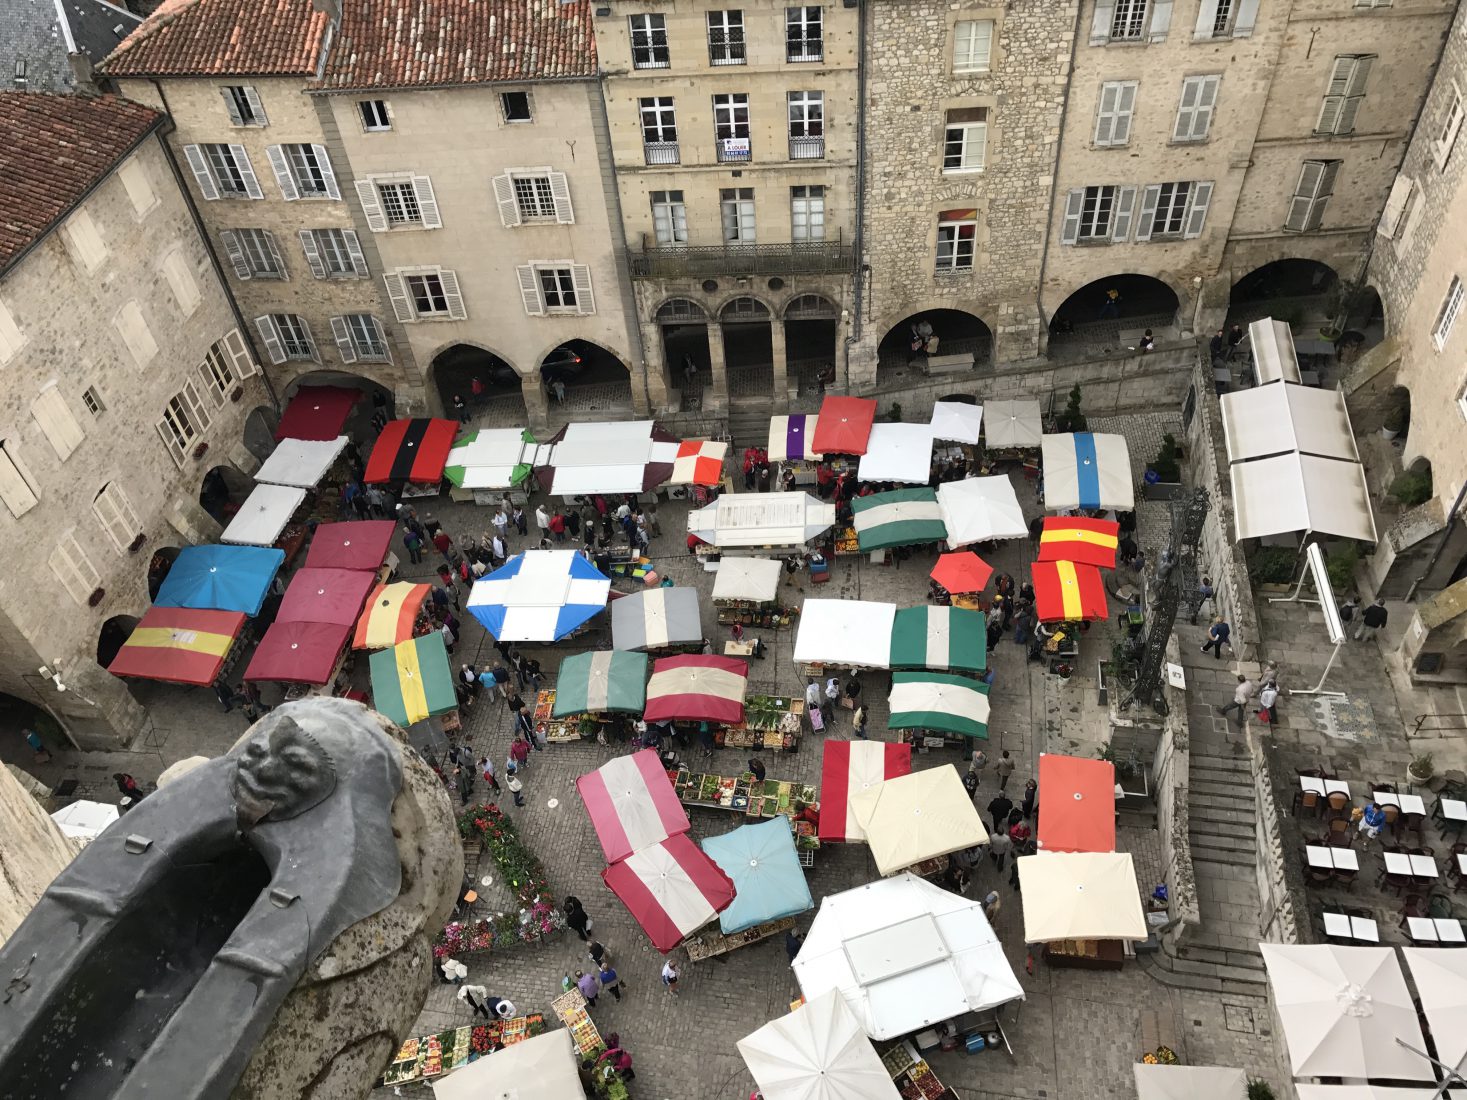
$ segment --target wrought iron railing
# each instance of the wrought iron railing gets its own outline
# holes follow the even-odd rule
[[[823,136],[793,136],[789,137],[789,156],[790,160],[821,159],[824,155],[825,145]]]
[[[840,240],[767,244],[659,247],[644,237],[642,250],[628,249],[628,263],[632,278],[712,277],[734,275],[843,274],[854,270],[854,253],[850,245]]]
[[[680,152],[679,143],[675,141],[664,141],[662,142],[644,142],[645,164],[650,165],[675,165],[680,163]]]

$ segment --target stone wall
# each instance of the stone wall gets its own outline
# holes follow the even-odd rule
[[[1258,854],[1257,883],[1260,900],[1259,926],[1263,943],[1306,944],[1314,942],[1305,885],[1294,845],[1288,841],[1285,819],[1289,810],[1275,793],[1289,790],[1293,785],[1293,772],[1280,762],[1273,747],[1265,744],[1251,724],[1247,736],[1254,790],[1256,842]]]
[[[1190,780],[1190,756],[1185,693],[1169,686],[1163,689],[1168,706],[1153,764],[1152,777],[1164,879],[1168,889],[1172,925],[1164,934],[1175,945],[1186,940],[1189,930],[1200,925],[1201,920],[1190,848],[1189,798]],[[1180,663],[1177,642],[1174,635],[1168,645],[1167,660]]]
[[[0,944],[7,939],[30,911],[57,874],[71,861],[76,849],[6,765],[0,765]]]

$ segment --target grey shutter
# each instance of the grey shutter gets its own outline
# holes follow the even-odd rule
[[[1414,181],[1408,176],[1398,175],[1393,184],[1377,227],[1377,234],[1393,239],[1414,187]]]
[[[247,258],[236,233],[229,230],[220,230],[220,236],[221,242],[238,278],[243,281],[249,281],[252,277],[252,272]]]
[[[1129,135],[1132,124],[1138,86],[1137,82],[1123,82],[1120,87],[1112,145],[1123,146],[1129,144]]]
[[[1149,30],[1149,41],[1154,42],[1164,41],[1168,33],[1172,14],[1173,0],[1152,0],[1152,9]]]
[[[527,314],[534,316],[543,315],[544,309],[540,296],[537,276],[533,266],[529,265],[516,266],[516,271],[524,308]]]
[[[450,318],[456,320],[465,320],[467,315],[464,302],[455,271],[440,269],[438,273],[447,303]]]
[[[243,145],[237,145],[231,144],[229,148],[244,182],[246,192],[249,198],[255,200],[261,200],[264,196],[251,162],[247,151]]]
[[[262,127],[268,125],[268,120],[258,93],[254,86],[244,86],[243,91],[247,102],[254,117],[254,124]]]
[[[238,109],[230,88],[226,86],[219,89],[221,95],[224,100],[231,123],[236,126],[244,125],[244,120]]]
[[[1338,161],[1323,162],[1309,213],[1308,229],[1316,229],[1320,227],[1328,198],[1332,196],[1334,187],[1342,162]]]
[[[320,362],[320,358],[316,343],[307,320],[299,315],[294,316],[305,338],[306,343],[310,351],[312,360]]]
[[[260,369],[253,359],[244,338],[238,329],[231,329],[222,340],[223,347],[229,358],[231,367],[238,379],[244,379],[259,373]]]
[[[293,201],[299,199],[299,192],[287,157],[281,145],[269,145],[267,149],[267,156],[285,201]]]
[[[400,322],[413,322],[415,318],[410,300],[402,276],[395,272],[384,273],[383,279],[396,319]]]
[[[572,279],[577,301],[577,312],[583,315],[595,313],[595,303],[589,266],[581,264],[571,264]]]
[[[1137,188],[1130,186],[1120,186],[1118,190],[1113,214],[1111,239],[1118,244],[1129,239],[1133,226],[1133,220]]]
[[[549,172],[549,181],[555,208],[557,222],[564,224],[573,224],[575,220],[571,198],[566,174],[561,172]]]
[[[1193,128],[1193,121],[1199,98],[1201,88],[1199,78],[1187,77],[1183,81],[1172,140],[1178,142],[1190,141]]]
[[[270,315],[263,315],[255,318],[255,323],[259,332],[267,354],[272,364],[281,364],[287,359],[278,328]]]
[[[1255,24],[1259,7],[1259,0],[1238,0],[1238,8],[1234,21],[1233,38],[1251,37]]]
[[[1107,43],[1110,39],[1114,14],[1115,0],[1096,0],[1093,16],[1090,40],[1090,45],[1102,45]]]
[[[492,177],[493,193],[502,223],[507,227],[518,226],[521,222],[518,204],[515,198],[512,178],[508,174]]]
[[[1183,238],[1188,239],[1199,237],[1203,231],[1214,185],[1209,181],[1201,181],[1192,183],[1184,223]]]
[[[1104,82],[1102,86],[1099,100],[1094,141],[1097,146],[1111,146],[1116,122],[1116,111],[1119,98],[1120,84],[1113,82]]]
[[[264,231],[264,238],[276,271],[282,280],[289,280],[288,271],[281,252],[277,244],[274,234],[268,231]]]
[[[346,244],[348,253],[353,267],[353,273],[359,277],[365,277],[369,275],[369,269],[358,236],[354,230],[346,229],[341,231]]]
[[[345,318],[340,316],[332,316],[330,320],[331,330],[342,362],[348,364],[355,363],[358,357],[356,349],[351,336],[351,330]]]
[[[1067,245],[1073,245],[1077,243],[1084,200],[1084,189],[1075,189],[1068,192],[1062,226],[1061,243]]]
[[[332,167],[329,154],[325,146],[319,145],[312,145],[313,152],[323,176],[324,183],[328,198],[338,201],[341,197],[337,180]]]
[[[219,190],[206,158],[199,145],[184,145],[184,153],[204,199],[210,201],[219,199]]]
[[[304,229],[299,231],[298,236],[309,267],[314,277],[318,279],[326,278],[328,273],[316,241],[314,231]]]
[[[1135,232],[1134,239],[1138,241],[1150,241],[1153,225],[1161,191],[1160,185],[1148,185],[1143,189],[1139,218]]]
[[[1357,116],[1365,97],[1367,79],[1375,58],[1366,56],[1357,59],[1351,71],[1349,83],[1340,115],[1338,128],[1333,132],[1343,134],[1353,133]]]
[[[1210,39],[1214,37],[1213,33],[1216,21],[1218,5],[1218,0],[1201,0],[1197,20],[1194,29],[1194,39]]]
[[[357,180],[355,185],[364,216],[372,233],[383,232],[388,229],[388,224],[375,183],[370,180]]]
[[[1192,124],[1191,136],[1192,140],[1204,140],[1209,136],[1211,123],[1217,102],[1220,84],[1221,75],[1209,75],[1197,79],[1199,86],[1199,92]]]
[[[412,182],[422,219],[424,229],[436,229],[443,225],[430,178],[426,176],[414,176]]]

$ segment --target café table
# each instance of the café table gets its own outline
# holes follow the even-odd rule
[[[1467,935],[1464,931],[1460,920],[1441,918],[1407,917],[1408,934],[1413,941],[1449,944],[1467,944]]]
[[[1385,852],[1384,859],[1386,872],[1390,874],[1405,875],[1415,878],[1439,878],[1438,868],[1433,857],[1421,855],[1409,855],[1397,852]]]
[[[1311,867],[1355,871],[1359,870],[1358,854],[1353,849],[1310,845],[1305,848],[1307,861]]]
[[[1350,792],[1348,783],[1337,780],[1322,780],[1318,778],[1309,776],[1299,776],[1301,789],[1306,792],[1311,792],[1327,796],[1331,794],[1340,793],[1349,796]]]
[[[1354,917],[1339,913],[1324,912],[1323,917],[1326,936],[1376,943],[1380,943],[1377,922],[1370,918]]]
[[[1423,799],[1419,796],[1411,794],[1377,791],[1372,793],[1373,800],[1380,805],[1396,805],[1402,813],[1414,813],[1425,814],[1426,808]]]
[[[1467,801],[1443,798],[1438,800],[1437,809],[1437,815],[1444,828],[1449,828],[1460,834],[1463,828],[1467,826]]]

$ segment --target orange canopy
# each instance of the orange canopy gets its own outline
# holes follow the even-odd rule
[[[1041,851],[1101,853],[1115,851],[1115,772],[1111,762],[1054,754],[1040,754],[1038,771],[1039,812],[1038,823],[1038,846]]]

